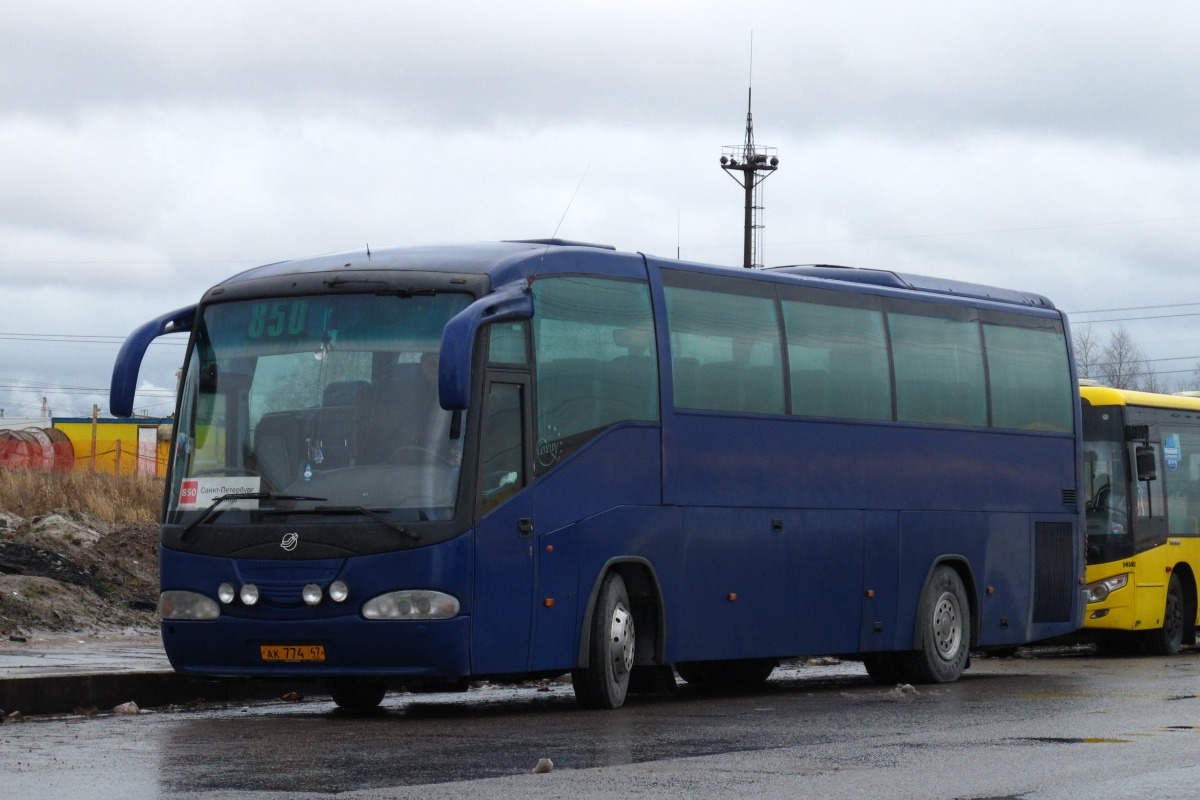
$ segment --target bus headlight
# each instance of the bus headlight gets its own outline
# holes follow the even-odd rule
[[[243,604],[247,606],[253,606],[259,601],[259,590],[257,586],[253,584],[244,584],[239,591],[239,597]]]
[[[343,580],[334,580],[329,587],[329,596],[334,602],[341,603],[346,601],[349,596],[349,587]]]
[[[456,616],[460,609],[460,602],[451,595],[441,592],[429,590],[404,590],[387,593],[370,599],[363,605],[362,613],[365,618],[371,620],[406,620],[447,619]]]
[[[1085,588],[1086,603],[1096,603],[1105,600],[1113,592],[1127,585],[1129,574],[1122,574],[1087,584]]]
[[[219,618],[220,612],[216,601],[204,595],[194,592],[182,590],[170,590],[161,593],[158,604],[160,619],[165,620],[214,620]]]

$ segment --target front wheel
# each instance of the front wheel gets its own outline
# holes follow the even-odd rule
[[[936,568],[922,595],[918,608],[917,626],[920,636],[919,650],[897,654],[896,665],[901,676],[909,683],[945,683],[957,680],[964,670],[968,661],[971,631],[970,610],[964,585],[957,571],[945,564]]]
[[[1172,574],[1169,581],[1164,611],[1162,627],[1144,633],[1147,652],[1154,655],[1173,655],[1179,652],[1183,641],[1184,625],[1184,606],[1181,582],[1177,576]]]
[[[629,689],[630,678],[634,663],[636,640],[636,631],[628,594],[624,581],[618,573],[610,573],[604,580],[598,595],[588,633],[589,642],[587,667],[572,671],[572,682],[577,701],[583,708],[598,709],[616,709],[623,704]]]

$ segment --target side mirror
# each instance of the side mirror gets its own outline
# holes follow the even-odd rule
[[[523,279],[505,285],[477,300],[461,311],[447,323],[443,333],[439,366],[439,386],[440,404],[444,410],[467,410],[472,379],[471,370],[474,354],[474,344],[480,329],[489,324],[506,320],[529,319],[533,316],[533,302],[528,285]]]
[[[1135,449],[1135,456],[1137,475],[1138,482],[1157,480],[1157,464],[1155,451],[1151,446],[1145,445],[1138,445]]]
[[[154,339],[169,333],[189,332],[192,328],[197,306],[193,305],[164,315],[142,325],[129,335],[120,348],[114,366],[110,391],[110,410],[113,416],[125,418],[132,416],[138,373],[147,348]]]

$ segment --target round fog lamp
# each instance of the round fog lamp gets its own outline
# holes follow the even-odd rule
[[[349,589],[347,584],[343,581],[339,580],[335,580],[329,587],[329,595],[332,600],[339,603],[346,601],[349,595]]]
[[[259,592],[258,587],[253,584],[246,584],[241,589],[239,595],[242,602],[248,606],[253,606],[259,601]]]
[[[311,583],[304,586],[302,592],[302,596],[303,600],[307,605],[314,606],[320,603],[322,599],[322,590],[317,584]]]
[[[217,594],[219,601],[223,604],[229,604],[233,602],[236,597],[236,593],[232,583],[224,582],[219,585]]]

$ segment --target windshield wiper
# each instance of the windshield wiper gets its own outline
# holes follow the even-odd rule
[[[304,501],[324,501],[328,498],[302,495],[276,494],[268,492],[243,492],[239,493],[229,493],[215,498],[200,515],[186,526],[181,533],[181,540],[186,538],[192,530],[220,513],[219,509],[224,503],[243,500],[269,500]]]
[[[420,534],[415,534],[400,523],[392,521],[374,509],[369,509],[365,506],[314,506],[309,509],[296,509],[296,513],[361,513],[362,516],[369,517],[391,529],[408,537],[410,541],[419,541],[421,538]]]

